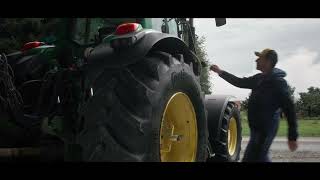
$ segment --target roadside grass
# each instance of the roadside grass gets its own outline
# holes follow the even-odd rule
[[[300,118],[298,118],[298,130],[300,137],[320,137],[320,118],[310,118],[306,117],[302,119]],[[247,116],[246,112],[242,111],[241,113],[242,127],[242,135],[245,136],[249,136],[249,134],[250,134],[248,125]],[[281,119],[280,122],[278,131],[277,136],[282,137],[286,137],[287,135],[287,128],[288,130],[287,120],[285,119]]]

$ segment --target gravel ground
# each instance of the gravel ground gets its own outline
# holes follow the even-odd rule
[[[320,162],[320,138],[316,137],[306,137],[300,138],[298,142],[299,144],[298,150],[294,152],[290,152],[287,145],[287,141],[286,138],[284,138],[280,137],[275,139],[271,147],[270,153],[270,157],[271,157],[273,162]],[[242,149],[240,157],[241,161],[248,142],[248,137],[244,137],[243,140],[242,145]]]

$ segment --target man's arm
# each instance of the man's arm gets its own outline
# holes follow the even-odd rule
[[[251,89],[256,85],[257,81],[257,75],[246,78],[247,77],[241,78],[239,78],[227,72],[222,70],[216,65],[212,65],[209,69],[215,72],[222,78],[231,84],[237,87],[242,88],[246,88]]]
[[[240,78],[233,75],[225,71],[223,71],[218,75],[222,78],[231,84],[237,87],[242,88],[252,89],[256,84],[256,74],[255,76],[247,77]]]
[[[284,79],[281,79],[276,81],[276,87],[278,91],[278,99],[279,97],[281,107],[286,116],[288,123],[288,140],[291,141],[296,141],[298,137],[298,129],[297,120],[296,116],[294,103],[290,96],[287,83],[286,82]]]

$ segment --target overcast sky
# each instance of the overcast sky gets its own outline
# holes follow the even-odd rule
[[[206,37],[206,49],[208,56],[209,62],[216,64],[221,68],[239,77],[251,76],[259,72],[255,69],[256,65],[254,51],[260,51],[266,48],[271,48],[277,50],[279,59],[277,67],[286,71],[287,75],[286,79],[290,85],[296,88],[295,97],[299,97],[298,92],[307,92],[307,88],[311,86],[320,87],[320,59],[319,55],[320,49],[320,19],[283,19],[279,18],[275,19],[242,19],[238,18],[234,19],[227,19],[227,24],[221,27],[216,27],[214,19],[204,18],[195,18],[196,33],[200,36]],[[235,95],[238,99],[243,100],[248,96],[251,90],[237,88],[229,84],[212,72],[210,75],[210,80],[213,85],[212,90],[214,94],[230,94]]]

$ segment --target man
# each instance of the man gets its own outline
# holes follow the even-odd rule
[[[209,68],[225,80],[235,86],[242,88],[252,89],[248,104],[248,119],[250,130],[250,139],[244,155],[243,162],[271,162],[268,156],[269,149],[275,136],[277,133],[279,123],[280,109],[281,108],[285,114],[288,121],[288,146],[291,151],[295,151],[298,147],[297,140],[298,136],[297,127],[297,121],[293,101],[290,97],[286,80],[283,80],[287,73],[277,68],[275,68],[278,58],[276,51],[270,49],[266,49],[261,52],[254,52],[258,57],[256,61],[257,65],[256,69],[263,72],[247,78],[239,78],[227,72],[222,70],[217,65],[213,65]]]

